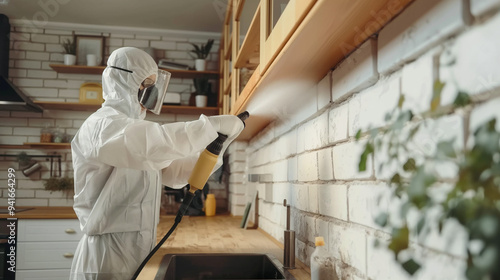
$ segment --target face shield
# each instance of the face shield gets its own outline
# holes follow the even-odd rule
[[[162,107],[171,75],[172,74],[168,72],[163,70],[159,70],[155,81],[148,78],[143,81],[142,85],[143,89],[139,89],[138,96],[139,103],[143,105],[147,109],[155,114],[159,115]]]

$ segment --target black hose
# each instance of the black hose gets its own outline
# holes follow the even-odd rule
[[[136,271],[131,279],[132,280],[138,279],[137,278],[144,267],[150,259],[158,250],[160,248],[173,232],[176,228],[179,223],[181,222],[182,218],[187,211],[192,201],[195,196],[196,195],[188,191],[177,213],[174,224],[172,226],[165,236],[162,239],[154,248],[143,261]]]

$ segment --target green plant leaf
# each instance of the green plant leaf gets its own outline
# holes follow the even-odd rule
[[[384,119],[386,122],[390,121],[392,118],[392,114],[388,112],[388,113],[385,114]]]
[[[431,199],[427,195],[427,188],[434,184],[436,181],[436,177],[433,175],[426,172],[423,166],[419,166],[413,175],[410,180],[409,186],[407,191],[410,201],[414,203],[420,210],[429,203]]]
[[[395,131],[397,130],[401,130],[407,122],[411,120],[413,117],[413,113],[411,110],[408,110],[401,112],[398,116],[396,120],[391,126],[391,130]]]
[[[481,269],[486,271],[490,271],[495,268],[498,264],[499,256],[498,250],[495,245],[496,244],[487,244],[480,253],[481,254],[475,255],[473,257],[473,264],[477,267]]]
[[[193,43],[189,43],[196,49],[191,51],[194,51],[192,52],[199,53],[201,50],[199,46]]]
[[[359,129],[356,134],[355,137],[356,140],[358,141],[360,139],[362,131],[361,133],[361,129]]]
[[[476,267],[470,266],[468,266],[466,271],[466,275],[467,279],[472,280],[474,280],[483,279],[486,274],[483,270]]]
[[[392,235],[392,239],[388,247],[389,249],[395,253],[395,257],[397,258],[397,256],[401,251],[406,249],[408,248],[409,240],[409,230],[407,226],[405,226],[401,228],[397,228],[393,229]]]
[[[405,270],[407,272],[411,275],[412,275],[416,272],[421,268],[421,265],[412,259],[409,259],[409,260],[403,263],[402,262],[402,266]]]
[[[405,97],[402,93],[399,97],[398,104],[398,108],[401,109],[402,109],[405,99]]]
[[[479,219],[477,222],[477,227],[480,232],[481,236],[482,236],[487,239],[491,239],[495,238],[500,231],[500,229],[499,218],[491,214],[483,214]]]
[[[408,202],[406,202],[400,207],[399,211],[400,209],[400,215],[401,219],[405,219],[405,218],[408,214],[408,213],[412,206],[412,203]]]
[[[363,153],[361,154],[359,163],[358,168],[359,171],[364,171],[366,170],[366,166],[367,160],[369,155],[373,153],[374,149],[372,144],[371,143],[367,143],[365,146],[365,149]]]
[[[438,223],[438,230],[439,234],[441,234],[444,226],[444,223],[441,219]]]
[[[452,140],[450,141],[442,141],[437,144],[437,153],[438,157],[444,158],[448,157],[449,158],[456,158],[457,155],[453,146],[453,142]]]
[[[403,166],[403,170],[407,172],[414,171],[416,170],[416,163],[414,159],[413,158],[409,158],[405,164]]]
[[[397,173],[395,174],[394,174],[391,178],[390,182],[394,184],[401,184],[402,180],[401,182],[401,176]]]
[[[441,102],[441,93],[445,85],[445,84],[438,80],[436,80],[433,87],[433,95],[431,100],[430,107],[431,112],[434,112],[439,106]]]
[[[453,103],[455,106],[459,107],[463,107],[468,105],[472,102],[471,101],[470,95],[462,91],[459,91]]]
[[[419,220],[417,224],[416,229],[417,234],[421,234],[422,230],[423,229],[425,225],[426,219],[425,215],[422,215]]]
[[[450,209],[450,216],[456,218],[462,225],[467,226],[471,221],[475,220],[478,212],[478,206],[476,202],[474,200],[470,199],[461,199],[457,204]]]
[[[382,212],[374,220],[376,224],[382,227],[385,227],[387,224],[389,216],[388,213]]]

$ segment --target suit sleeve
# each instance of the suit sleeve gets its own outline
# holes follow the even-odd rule
[[[100,130],[103,132],[96,134],[97,139],[91,142],[97,143],[92,150],[94,155],[102,162],[115,167],[129,168],[141,170],[161,170],[170,165],[173,161],[188,157],[190,158],[195,156],[217,137],[217,133],[208,120],[206,116],[202,115],[199,120],[188,122],[183,122],[161,125],[157,123],[143,120],[126,120],[112,121],[106,124]]]

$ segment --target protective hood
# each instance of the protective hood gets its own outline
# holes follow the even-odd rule
[[[103,93],[103,97],[105,101],[102,106],[105,107],[111,107],[121,112],[134,119],[142,119],[146,116],[143,112],[141,115],[141,108],[137,95],[141,82],[148,77],[158,73],[158,66],[152,57],[145,52],[139,49],[131,47],[124,47],[114,51],[110,56],[107,62],[107,66],[102,75]]]

